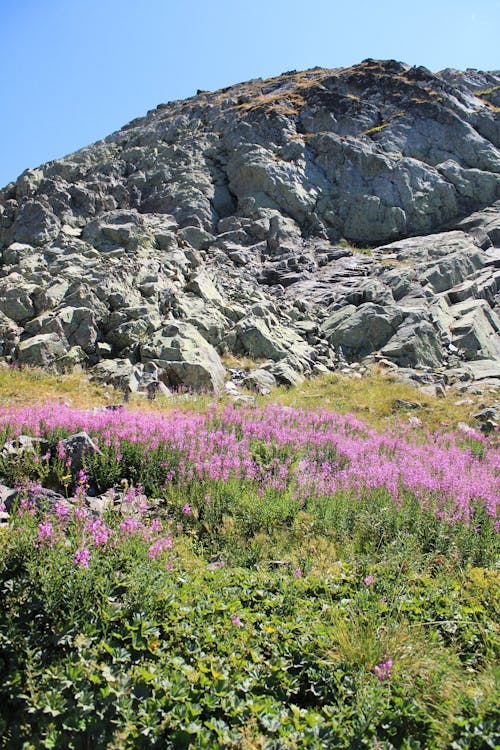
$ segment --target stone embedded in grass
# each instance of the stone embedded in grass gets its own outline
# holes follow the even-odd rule
[[[66,455],[71,461],[71,469],[74,476],[82,469],[84,455],[89,452],[100,453],[98,446],[90,436],[84,430],[61,441]]]

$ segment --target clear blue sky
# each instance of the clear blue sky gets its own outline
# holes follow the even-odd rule
[[[499,69],[500,0],[421,0],[407,4],[401,0],[245,0],[0,0],[0,187],[17,177],[24,169],[64,155],[105,136],[162,102],[192,96],[198,88],[211,90],[256,77],[268,77],[292,69],[347,66],[367,58],[392,58],[438,70],[445,67]]]

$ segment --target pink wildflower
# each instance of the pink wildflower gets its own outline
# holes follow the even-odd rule
[[[371,575],[367,575],[364,579],[364,581],[363,582],[366,587],[371,586],[374,582],[375,580],[373,576]]]
[[[59,519],[63,521],[67,519],[70,513],[70,509],[68,503],[63,500],[58,500],[54,506],[54,510]]]
[[[125,534],[129,535],[133,535],[137,531],[142,528],[141,522],[134,518],[130,517],[126,517],[120,524],[120,530]]]
[[[167,535],[169,536],[159,539],[150,546],[148,550],[148,557],[153,560],[154,560],[161,556],[161,555],[164,550],[172,548],[172,535]]]
[[[231,619],[231,624],[235,626],[240,627],[242,626],[242,623],[240,618],[238,615],[234,615]]]
[[[53,536],[54,532],[52,524],[49,522],[45,523],[40,523],[38,526],[37,538],[38,546],[41,545],[52,547],[54,543],[54,539]]]
[[[159,532],[161,529],[162,525],[160,519],[156,518],[154,518],[151,522],[151,530],[154,532]]]
[[[293,576],[296,578],[301,578],[302,576],[302,570],[299,568],[297,568],[293,570]]]
[[[88,548],[83,548],[75,552],[74,561],[74,565],[84,568],[89,568],[90,554]]]
[[[391,678],[392,674],[392,667],[393,663],[392,659],[387,659],[386,661],[379,664],[374,667],[374,672],[380,682],[390,678]]]
[[[26,498],[23,498],[19,504],[18,513],[21,516],[25,514],[25,513],[31,515],[35,515],[36,511],[34,501]]]
[[[93,543],[95,547],[101,546],[106,544],[109,538],[110,534],[110,530],[106,526],[102,520],[99,519],[94,521],[90,520],[85,524],[84,530],[92,535]]]
[[[187,502],[183,507],[182,509],[182,513],[185,515],[190,515],[191,513],[191,506]]]

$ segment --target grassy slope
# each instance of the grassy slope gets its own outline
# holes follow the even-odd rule
[[[294,388],[276,388],[270,396],[257,398],[257,404],[264,405],[270,401],[277,401],[297,408],[312,409],[323,408],[344,414],[350,413],[378,428],[383,428],[399,420],[411,416],[419,418],[429,428],[455,427],[461,420],[473,424],[473,414],[486,404],[498,403],[499,393],[473,394],[469,393],[465,396],[455,389],[448,389],[444,398],[432,397],[409,385],[398,383],[389,375],[375,372],[362,378],[356,378],[336,373],[311,379]],[[90,381],[83,372],[66,375],[49,374],[41,369],[17,370],[6,368],[0,370],[0,404],[9,405],[38,404],[48,401],[59,401],[83,409],[113,403],[122,403],[123,394],[109,386],[102,386]],[[213,396],[192,394],[161,398],[149,403],[144,397],[135,394],[131,398],[131,407],[164,411],[174,408],[197,411],[203,411],[213,400]],[[415,406],[409,409],[398,402],[409,402]],[[222,404],[229,399],[222,396],[218,402]]]
[[[271,508],[231,487],[233,512],[224,517],[215,537],[192,515],[185,517],[181,511],[189,490],[195,500],[197,491],[186,486],[171,495],[173,550],[160,560],[148,557],[148,543],[134,537],[92,558],[89,570],[76,569],[73,558],[78,529],[52,548],[32,547],[38,520],[25,515],[18,535],[2,534],[0,576],[3,606],[0,621],[0,669],[4,678],[0,704],[0,747],[28,750],[40,747],[73,748],[204,747],[273,748],[493,748],[498,740],[499,644],[500,575],[490,551],[487,562],[477,566],[471,535],[440,530],[424,517],[391,513],[384,498],[369,500],[355,516],[339,503],[338,516],[346,528],[329,525],[314,503],[290,517],[287,503]],[[333,374],[275,394],[271,398],[308,409],[324,408],[353,413],[381,429],[400,417],[417,416],[433,428],[468,420],[485,398],[479,397],[465,405],[457,392],[436,400],[376,374],[360,381]],[[55,399],[83,408],[120,401],[119,394],[89,384],[83,376],[49,376],[41,372],[1,370],[0,403],[32,404]],[[201,396],[148,403],[134,398],[132,407],[160,410],[174,406],[203,411],[211,399]],[[375,667],[392,658],[392,675],[383,681],[376,678]],[[394,404],[398,399],[419,404],[409,411]],[[120,519],[108,518],[109,526],[117,528]]]

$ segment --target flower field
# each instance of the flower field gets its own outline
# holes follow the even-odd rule
[[[435,432],[400,422],[380,432],[354,416],[273,404],[209,406],[203,413],[98,408],[81,411],[50,402],[44,406],[0,407],[0,476],[3,487],[0,574],[2,609],[0,616],[0,747],[11,748],[370,748],[491,748],[498,744],[499,550],[500,450],[496,434],[486,437],[477,431]]]

